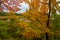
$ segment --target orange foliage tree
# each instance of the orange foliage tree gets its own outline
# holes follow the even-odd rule
[[[53,34],[53,32],[51,30],[49,30],[49,27],[54,25],[51,25],[51,23],[50,23],[50,13],[53,13],[51,12],[52,11],[51,8],[53,6],[57,8],[57,6],[54,6],[57,5],[57,3],[56,0],[52,0],[50,1],[50,0],[24,0],[25,2],[29,4],[29,10],[26,11],[26,12],[23,13],[23,14],[26,17],[26,20],[29,20],[30,21],[30,23],[31,24],[30,27],[31,29],[34,29],[34,31],[36,31],[37,32],[37,34],[40,33],[39,36],[40,36],[41,32],[42,34],[47,33],[47,35],[45,34],[46,35],[46,40],[49,40],[49,36],[48,35],[50,33]],[[29,34],[29,33],[26,33]],[[51,6],[51,5],[53,5]],[[54,24],[52,23],[52,24]],[[32,27],[34,27],[32,28]],[[54,8],[55,9],[55,8]],[[53,12],[54,12],[54,11]],[[49,24],[50,24],[50,25]],[[29,28],[28,29],[29,29]],[[37,30],[37,31],[36,30]],[[38,32],[37,32],[38,31]],[[31,34],[31,33],[30,34]],[[37,36],[36,37],[37,37]]]

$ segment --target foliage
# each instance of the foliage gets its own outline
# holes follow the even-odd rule
[[[32,1],[24,0],[27,3],[29,4],[30,7],[29,10],[27,10],[27,11],[21,14],[14,13],[13,11],[7,12],[5,13],[5,12],[0,12],[0,38],[1,40],[46,40],[46,36],[45,33],[48,33],[49,37],[50,40],[59,40],[60,37],[60,29],[59,28],[60,28],[60,21],[59,20],[60,20],[60,15],[56,13],[56,11],[59,11],[59,6],[57,6],[58,5],[58,2],[56,2],[56,0],[51,0],[51,15],[49,20],[49,27],[47,27],[47,20],[48,20],[48,10],[49,10],[49,5],[48,5],[48,2],[47,2],[48,0],[43,0],[42,2],[41,0],[31,0]],[[56,7],[54,8],[54,7]],[[58,8],[57,8],[58,7]],[[56,8],[56,9],[55,9]]]
[[[21,6],[20,3],[22,3],[22,0],[0,0],[0,11],[8,10],[10,11],[14,11],[15,12],[20,10],[21,9],[16,6]],[[3,9],[4,9],[5,10],[3,10]]]

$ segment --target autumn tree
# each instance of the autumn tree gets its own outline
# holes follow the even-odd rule
[[[47,29],[47,25],[48,15],[47,17],[48,13],[48,7],[49,9],[48,5],[48,1],[47,3],[48,0],[42,0],[44,1],[38,0],[32,0],[31,2],[27,0],[26,1],[29,5],[30,7],[30,9],[27,13],[26,11],[26,15],[25,14],[24,12],[24,17],[25,15],[26,17],[27,15],[27,20],[28,20],[32,21],[30,22],[34,24],[31,24],[34,26],[32,27],[37,27],[39,32],[42,33],[48,33],[49,31],[48,27]]]
[[[59,0],[58,2],[55,0],[24,0],[25,2],[29,4],[29,6],[30,6],[28,11],[24,12],[23,15],[27,18],[25,19],[31,21],[32,25],[31,23],[31,26],[35,27],[39,27],[40,34],[42,32],[43,34],[44,32],[46,36],[46,40],[50,40],[49,39],[48,33],[49,34],[51,30],[49,30],[50,24],[50,20],[51,22],[50,17],[50,13],[54,12],[54,14],[57,10],[58,8],[58,12],[60,10],[58,4],[59,4]],[[53,8],[52,9],[52,7],[53,7]],[[53,9],[54,9],[54,10],[53,11]],[[38,26],[36,26],[36,25],[37,25]]]

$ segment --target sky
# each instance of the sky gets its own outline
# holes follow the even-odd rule
[[[18,8],[22,9],[17,12],[17,13],[21,13],[24,12],[29,9],[29,5],[26,3],[24,2],[19,5],[22,5]]]

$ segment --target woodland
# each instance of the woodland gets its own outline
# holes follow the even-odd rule
[[[0,0],[0,40],[60,40],[60,1],[54,0],[11,0],[9,4],[8,1],[9,0]],[[18,4],[22,2],[23,1],[28,4],[29,4],[29,10],[24,11],[26,12],[20,13],[15,13],[19,10],[21,10],[16,6],[22,6]],[[5,12],[3,11],[4,9],[7,10],[9,10],[9,12]],[[16,2],[18,3],[15,3]]]

